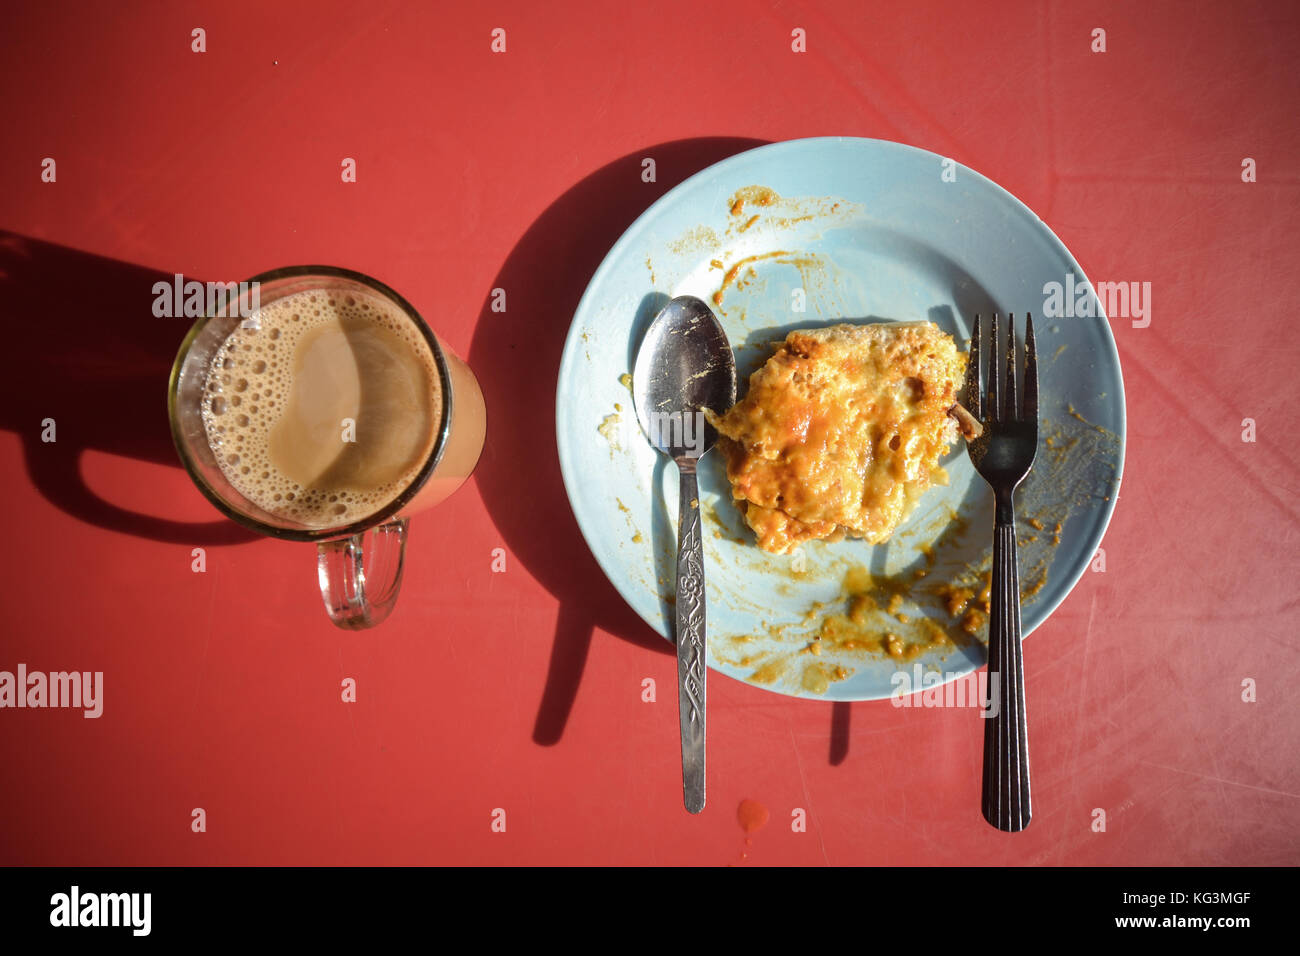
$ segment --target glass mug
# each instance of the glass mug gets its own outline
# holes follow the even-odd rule
[[[199,490],[227,517],[261,534],[282,540],[316,542],[319,586],[329,618],[338,626],[355,630],[376,625],[386,618],[394,606],[401,583],[409,517],[444,500],[463,484],[477,463],[485,438],[485,407],[479,386],[469,367],[441,342],[409,303],[388,286],[360,273],[328,266],[302,266],[273,270],[225,291],[227,301],[193,326],[181,346],[170,376],[168,403],[172,435],[181,460]],[[430,419],[434,430],[431,447],[414,476],[382,507],[349,523],[325,528],[265,509],[241,493],[221,470],[204,421],[204,404],[212,364],[241,323],[255,335],[262,334],[255,312],[291,294],[316,293],[378,297],[396,308],[426,342],[435,362],[441,395],[439,414]]]

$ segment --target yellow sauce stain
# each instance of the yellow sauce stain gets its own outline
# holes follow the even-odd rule
[[[744,272],[746,282],[758,277],[753,267],[753,263],[765,260],[775,260],[781,264],[792,266],[800,273],[800,280],[805,290],[814,289],[827,264],[816,254],[795,254],[785,249],[746,256],[738,260],[727,270],[719,287],[711,297],[715,305],[722,306],[728,288],[734,284],[739,288],[744,287],[744,281],[737,282]]]
[[[688,255],[707,250],[711,251],[718,249],[721,245],[718,235],[712,228],[705,226],[697,226],[668,244],[669,251],[675,255]]]
[[[762,207],[768,207],[780,199],[779,195],[769,187],[754,185],[741,188],[732,196],[729,202],[730,215],[737,217],[741,216],[747,203]]]
[[[823,694],[828,690],[831,683],[846,680],[854,671],[841,665],[821,662],[813,662],[804,667],[801,678],[801,686],[810,693]]]
[[[618,439],[619,426],[621,422],[621,416],[617,412],[604,417],[601,423],[597,428],[598,433],[606,440],[610,447],[611,458],[614,451],[621,449]]]
[[[747,679],[752,682],[769,685],[775,683],[783,677],[788,663],[780,657],[770,661],[751,673]]]

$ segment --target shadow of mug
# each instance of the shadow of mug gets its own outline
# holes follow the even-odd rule
[[[257,537],[250,531],[223,519],[195,522],[132,510],[101,497],[88,486],[81,471],[83,453],[95,450],[154,464],[182,467],[170,434],[164,399],[170,369],[191,321],[153,316],[154,283],[173,281],[173,275],[6,232],[0,232],[0,311],[10,355],[22,356],[22,375],[0,378],[0,427],[21,437],[25,470],[36,491],[65,513],[94,526],[160,542],[210,547],[248,542]],[[57,441],[42,441],[43,421],[55,421]],[[105,414],[106,400],[111,398],[113,414]]]

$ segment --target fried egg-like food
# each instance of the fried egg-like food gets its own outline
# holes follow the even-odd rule
[[[763,550],[782,555],[807,540],[852,537],[875,543],[886,541],[932,484],[947,484],[947,474],[939,463],[960,432],[954,415],[967,361],[950,336],[928,321],[866,325],[843,324],[791,332],[762,367],[751,375],[747,396],[721,416],[705,413],[719,433],[734,498]]]

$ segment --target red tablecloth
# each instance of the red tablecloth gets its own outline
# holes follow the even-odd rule
[[[0,303],[6,347],[0,439],[4,601],[0,669],[103,671],[103,716],[53,709],[0,709],[0,863],[737,863],[808,863],[1235,864],[1300,862],[1300,771],[1297,767],[1296,451],[1285,433],[1298,395],[1290,286],[1297,278],[1297,9],[1293,4],[470,4],[34,4],[1,12]],[[885,701],[841,706],[787,699],[715,675],[710,684],[709,807],[697,818],[682,810],[672,649],[626,606],[592,560],[565,500],[554,449],[554,385],[562,340],[589,275],[621,231],[660,194],[703,166],[760,142],[829,134],[890,138],[950,156],[1007,187],[1047,221],[1094,278],[1152,283],[1150,326],[1112,320],[1128,389],[1128,458],[1102,573],[1089,573],[1026,646],[1036,818],[1023,835],[995,833],[978,813],[982,724],[969,709],[895,709]],[[164,398],[168,366],[189,321],[152,317],[152,282],[170,274],[228,280],[302,262],[338,264],[374,275],[403,292],[477,372],[488,403],[489,438],[475,477],[443,507],[414,520],[405,587],[394,616],[374,632],[344,633],[328,624],[315,587],[311,547],[255,538],[221,519],[183,473],[170,444]],[[736,809],[747,798],[772,812],[747,851]],[[508,289],[508,313],[489,311],[490,290]],[[641,182],[642,158],[656,159],[657,183]],[[340,181],[343,158],[356,159],[357,183]],[[644,677],[658,681],[658,702],[641,701]],[[791,51],[793,29],[806,30],[806,53]],[[356,703],[340,700],[347,677],[357,681]],[[490,49],[496,27],[506,30],[506,53]],[[44,419],[56,420],[56,442],[41,441]]]

